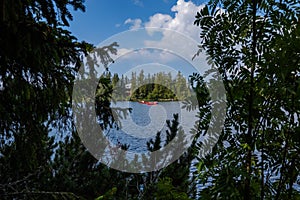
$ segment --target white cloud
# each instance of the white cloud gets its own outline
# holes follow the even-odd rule
[[[142,24],[142,20],[140,19],[133,19],[129,18],[124,22],[125,26],[126,24],[130,24],[132,25],[128,28],[131,30],[132,29],[136,29],[140,28]]]
[[[136,44],[136,41],[142,41],[143,46],[156,49],[158,51],[151,51],[141,50],[130,53],[121,58],[124,61],[130,61],[131,66],[149,62],[156,62],[172,66],[179,65],[184,62],[178,60],[183,59],[190,63],[194,64],[204,69],[207,65],[205,60],[206,56],[202,54],[193,61],[191,60],[198,50],[198,45],[200,42],[200,28],[194,25],[195,15],[199,11],[205,6],[203,5],[197,5],[191,1],[181,0],[177,0],[176,4],[171,9],[172,14],[157,13],[149,17],[145,22],[140,19],[128,19],[123,23],[131,25],[128,29],[146,28],[146,36],[142,34],[136,34],[137,37],[128,39],[127,42],[132,39],[134,40],[133,44]],[[157,30],[159,34],[154,34]],[[127,48],[126,44],[123,48]],[[155,30],[154,28],[160,28]]]
[[[173,17],[167,14],[157,13],[149,17],[149,20],[144,22],[140,19],[127,19],[124,24],[132,24],[131,29],[143,27],[148,28],[153,27],[158,28],[162,28],[167,29],[178,32],[187,37],[194,39],[196,44],[199,43],[200,28],[194,25],[194,22],[196,13],[204,7],[204,5],[195,5],[192,1],[178,0],[176,4],[171,8],[171,12],[175,13]],[[198,49],[196,45],[192,44],[186,44],[186,40],[181,39],[170,31],[163,31],[161,40],[157,41],[150,40],[143,42],[147,45],[159,46],[163,49],[181,49],[181,52],[185,52],[185,53],[190,59],[195,54]],[[152,34],[151,30],[149,29],[148,33]],[[190,48],[191,45],[195,48]]]
[[[145,23],[145,27],[155,27],[164,28],[165,25],[170,23],[172,21],[172,17],[170,15],[158,13],[150,17],[148,22]]]
[[[175,13],[175,14],[174,18],[169,15],[158,13],[150,17],[148,22],[145,23],[145,27],[155,27],[171,29],[182,33],[194,39],[198,39],[200,31],[199,28],[194,25],[195,16],[197,12],[198,11],[204,7],[204,5],[196,6],[193,2],[189,1],[187,2],[184,0],[178,0],[176,4],[171,9],[171,11]]]

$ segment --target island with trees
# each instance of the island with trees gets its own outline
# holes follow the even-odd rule
[[[167,73],[161,72],[153,74],[147,73],[149,74],[145,75],[142,69],[137,75],[137,72],[132,72],[131,77],[121,75],[121,77],[116,73],[112,76],[113,94],[113,99],[117,101],[122,101],[126,100],[135,101],[179,101],[191,96],[192,90],[187,79],[182,74],[179,70],[174,78],[171,73]]]

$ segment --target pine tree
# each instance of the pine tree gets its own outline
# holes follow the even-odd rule
[[[176,197],[185,199],[194,198],[196,193],[196,189],[195,180],[190,177],[190,168],[192,164],[192,160],[197,156],[193,152],[194,147],[190,147],[188,151],[177,160],[171,164],[167,167],[159,170],[146,173],[141,175],[142,182],[140,182],[143,186],[144,190],[141,196],[145,199],[153,199],[152,194],[154,193],[157,195],[156,198],[161,198],[162,192],[167,193],[165,197],[167,198],[168,194],[172,193],[173,197],[168,197],[171,199]],[[161,132],[157,132],[155,139],[151,139],[147,144],[148,150],[151,152],[159,150],[163,146],[168,145],[171,141],[175,140],[176,145],[173,147],[175,151],[186,142],[183,130],[179,125],[178,114],[173,114],[174,119],[171,121],[167,121],[166,137],[163,141]],[[147,159],[155,159],[154,156]]]

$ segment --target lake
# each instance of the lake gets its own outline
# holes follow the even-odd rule
[[[189,112],[181,108],[183,104],[177,101],[165,102],[159,102],[158,105],[149,105],[138,103],[140,102],[121,101],[111,105],[112,109],[123,108],[131,108],[132,110],[127,119],[122,119],[120,129],[114,128],[110,129],[105,132],[108,138],[116,144],[118,140],[123,144],[127,144],[131,146],[127,150],[140,153],[148,151],[146,143],[151,139],[155,139],[156,133],[161,130],[162,141],[166,140],[165,139],[166,125],[166,120],[170,120],[174,119],[173,114],[179,114],[179,125],[182,126],[185,131],[188,132],[190,128],[194,126],[196,112]]]

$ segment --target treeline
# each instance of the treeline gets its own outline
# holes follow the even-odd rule
[[[191,90],[186,79],[179,70],[177,74],[174,78],[171,73],[160,72],[151,75],[149,72],[146,76],[142,70],[137,74],[136,72],[132,72],[131,77],[123,76],[123,74],[120,78],[118,74],[114,74],[112,78],[112,82],[114,89],[113,98],[116,100],[129,100],[134,101],[145,100],[149,101],[153,100],[158,101],[174,101],[183,100],[191,95]]]

